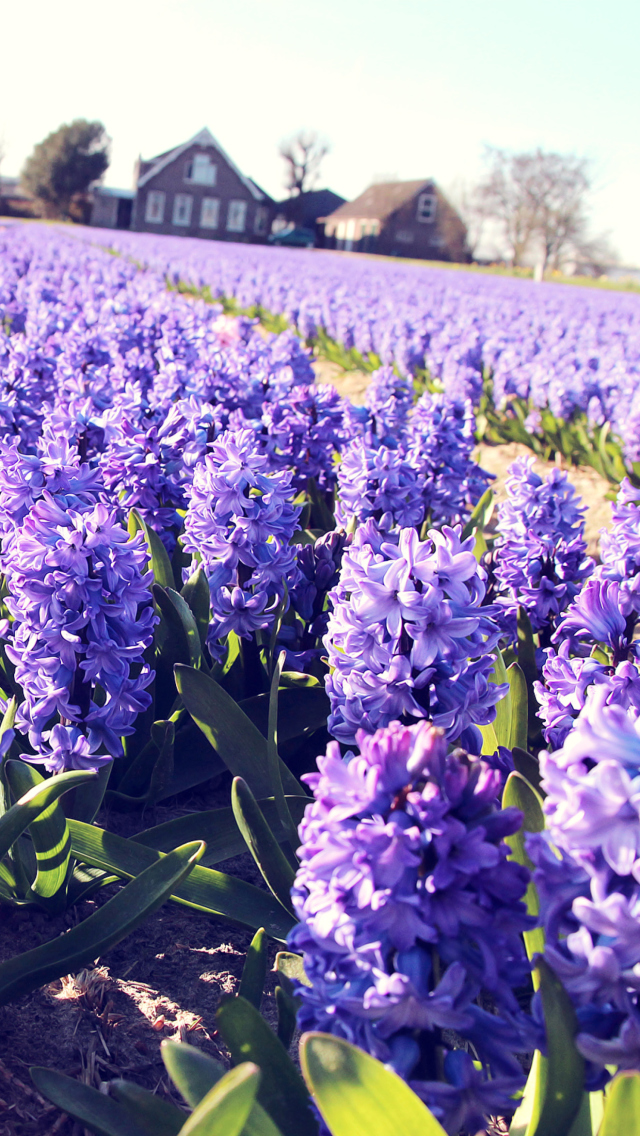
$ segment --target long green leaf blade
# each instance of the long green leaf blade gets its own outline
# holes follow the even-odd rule
[[[49,1068],[33,1066],[30,1070],[31,1077],[39,1093],[51,1101],[60,1109],[87,1127],[99,1136],[148,1136],[147,1132],[138,1126],[135,1122],[118,1103],[92,1087]]]
[[[168,1073],[189,1106],[194,1109],[217,1082],[223,1077],[225,1070],[221,1063],[193,1046],[167,1039],[162,1042],[161,1055]]]
[[[70,838],[65,815],[59,803],[55,801],[30,824],[29,830],[36,858],[37,873],[29,892],[41,899],[52,900],[57,896],[60,909],[64,907],[64,897],[61,893],[66,884],[70,863]],[[45,780],[37,770],[26,763],[18,761],[9,761],[5,768],[8,781],[14,797],[21,797],[35,787],[44,784]]]
[[[199,567],[189,578],[182,588],[181,595],[189,606],[195,619],[201,643],[201,647],[205,647],[210,621],[210,592],[208,582],[203,569]]]
[[[446,1136],[444,1130],[430,1111],[402,1079],[368,1054],[340,1038],[320,1033],[308,1033],[303,1036],[300,1048],[301,1066],[305,1080],[323,1117],[333,1136]]]
[[[0,860],[4,856],[12,845],[38,816],[68,790],[82,784],[96,775],[88,771],[74,771],[58,775],[31,789],[0,818]]]
[[[607,1091],[603,1120],[597,1136],[640,1136],[640,1073],[634,1070],[620,1073],[616,1076]]]
[[[238,994],[260,1010],[262,1001],[267,967],[267,939],[264,929],[260,928],[254,936],[247,952]]]
[[[564,988],[543,958],[539,956],[537,964],[544,1016],[547,1045],[547,1057],[540,1060],[540,1090],[538,1107],[534,1107],[532,1122],[527,1131],[527,1136],[567,1136],[582,1104],[584,1079],[584,1059],[575,1046],[575,1037],[579,1027],[573,1005]]]
[[[493,723],[497,746],[509,747],[511,734],[511,726],[512,708],[511,691],[505,666],[501,651],[496,648],[492,670],[489,676],[490,683],[498,685],[507,684],[507,690],[496,706],[496,717]]]
[[[294,915],[290,894],[295,877],[295,873],[270,830],[247,784],[242,778],[235,777],[232,786],[232,805],[237,824],[258,867],[269,888],[287,911]]]
[[[511,850],[511,858],[533,872],[534,866],[526,851],[526,838],[528,834],[544,831],[545,820],[542,808],[542,801],[533,787],[518,772],[513,772],[508,777],[503,794],[502,803],[503,808],[516,807],[524,813],[522,827],[515,833],[505,838]],[[529,959],[544,951],[545,937],[543,928],[539,927],[523,933]],[[540,911],[539,899],[535,885],[532,880],[528,884],[525,900],[528,914],[538,918]]]
[[[506,675],[510,686],[511,702],[511,715],[510,736],[508,746],[512,751],[517,746],[526,752],[528,737],[528,694],[526,681],[523,671],[517,663],[513,663],[507,668]]]
[[[109,1088],[111,1097],[118,1102],[135,1123],[149,1136],[178,1136],[188,1117],[186,1113],[171,1102],[164,1099],[134,1083],[119,1079],[110,1082]]]
[[[239,830],[231,807],[222,809],[208,810],[177,818],[136,834],[131,840],[160,851],[170,851],[173,847],[194,839],[205,840],[207,848],[202,860],[203,866],[209,866],[246,851],[246,844]],[[279,842],[286,838],[286,834],[280,827],[277,811],[272,797],[257,802],[272,833]],[[287,804],[297,824],[301,821],[305,810],[310,802],[310,798],[287,796]]]
[[[129,534],[133,536],[138,530],[143,533],[149,552],[149,566],[153,574],[155,583],[165,588],[170,587],[175,589],[175,582],[169,557],[159,536],[143,519],[138,510],[132,509],[129,514],[128,525]]]
[[[171,892],[171,898],[177,902],[215,916],[225,918],[249,927],[253,930],[264,927],[269,935],[283,942],[295,921],[270,894],[248,883],[212,869],[203,868],[198,864],[192,871],[188,880],[181,881]],[[135,877],[142,870],[162,860],[162,853],[94,826],[85,825],[80,822],[69,821],[73,854],[85,863],[125,878]]]
[[[235,997],[222,1004],[216,1015],[217,1024],[235,1064],[248,1060],[258,1061],[263,1075],[257,1099],[285,1136],[317,1136],[318,1126],[310,1107],[309,1098],[302,1079],[286,1051],[257,1010],[242,998]]]
[[[266,739],[247,717],[229,694],[209,676],[198,670],[178,664],[175,668],[176,685],[188,712],[223,760],[233,775],[243,777],[256,797],[268,797],[272,795],[270,782]],[[303,788],[284,763],[280,762],[282,782],[286,792],[296,795],[304,795]]]
[[[181,1130],[181,1136],[240,1136],[252,1109],[261,1079],[261,1069],[253,1063],[246,1062],[231,1070],[215,1085],[196,1107]]]
[[[193,868],[204,850],[204,844],[194,842],[175,850],[139,874],[132,882],[86,920],[57,938],[0,964],[0,1004],[3,1004],[63,975],[78,970],[109,950],[135,929],[160,906]]]

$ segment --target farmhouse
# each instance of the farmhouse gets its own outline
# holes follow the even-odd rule
[[[354,201],[345,203],[325,218],[325,246],[348,251],[373,252],[384,255],[465,262],[469,260],[466,242],[467,232],[464,223],[432,179],[401,182],[390,182],[372,185]]]
[[[131,222],[132,230],[246,242],[264,242],[270,230],[275,208],[272,199],[249,178],[243,174],[206,127],[188,141],[149,160],[139,160],[136,170],[136,189]]]

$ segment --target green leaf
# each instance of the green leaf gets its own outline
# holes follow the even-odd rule
[[[1,860],[18,838],[40,814],[67,791],[93,778],[94,774],[88,771],[73,771],[58,775],[45,781],[42,785],[36,785],[31,789],[0,817],[0,858]]]
[[[90,824],[94,820],[103,802],[113,766],[113,761],[106,761],[97,768],[95,779],[72,790],[66,795],[62,806],[67,818],[72,817]]]
[[[511,703],[511,722],[508,748],[513,750],[516,746],[526,751],[528,736],[528,694],[525,676],[520,666],[514,662],[507,668],[506,677],[510,685]]]
[[[527,686],[528,698],[528,730],[529,738],[533,740],[539,736],[541,731],[541,725],[536,713],[536,703],[534,688],[534,684],[538,677],[535,653],[535,646],[532,627],[528,614],[523,607],[519,607],[517,619],[518,663],[523,672]]]
[[[191,609],[185,599],[171,587],[164,589],[154,583],[153,590],[153,595],[167,623],[175,635],[180,637],[181,651],[184,655],[184,661],[196,668],[200,667],[202,659],[201,641],[197,623]]]
[[[478,728],[482,736],[482,754],[489,756],[497,752],[498,744],[493,722],[485,725],[479,725]]]
[[[57,938],[0,964],[0,1004],[3,1004],[63,975],[78,970],[109,950],[134,930],[159,907],[192,869],[204,850],[204,844],[195,842],[177,849],[145,870],[115,896],[83,922]]]
[[[36,858],[37,873],[29,891],[40,899],[51,900],[58,896],[57,909],[64,910],[64,895],[57,895],[65,888],[70,864],[70,837],[64,812],[58,802],[54,802],[30,823],[29,830]],[[8,781],[14,797],[22,797],[31,790],[45,783],[45,779],[31,766],[21,761],[8,761],[5,768]]]
[[[181,1136],[240,1136],[252,1109],[261,1079],[261,1070],[256,1064],[246,1061],[224,1075],[195,1108],[181,1130]]]
[[[296,989],[293,979],[297,979],[307,986],[311,985],[304,971],[302,956],[286,952],[279,952],[276,956],[275,970],[278,976],[279,982],[275,989],[276,1006],[278,1014],[277,1036],[287,1050],[290,1045],[296,1025],[297,1015],[301,1002],[301,998]]]
[[[286,657],[286,652],[282,651],[274,668],[270,690],[267,744],[267,751],[271,792],[275,802],[281,827],[288,833],[289,860],[296,869],[298,863],[294,852],[298,845],[297,830],[287,806],[283,788],[278,750],[278,710],[279,706],[278,691],[280,678]]]
[[[189,1106],[194,1109],[211,1089],[223,1076],[225,1071],[223,1065],[200,1050],[187,1044],[166,1039],[161,1043],[161,1055],[168,1073]]]
[[[267,962],[267,940],[264,928],[260,928],[254,936],[247,952],[238,994],[260,1010],[266,976]]]
[[[30,1070],[31,1077],[39,1093],[51,1101],[61,1110],[77,1120],[99,1136],[148,1136],[148,1132],[137,1124],[118,1103],[90,1086],[51,1069],[33,1066]]]
[[[209,629],[210,615],[210,591],[206,576],[203,569],[199,567],[189,578],[183,587],[181,593],[182,597],[189,606],[196,622],[200,639],[201,647],[205,646]]]
[[[288,1052],[295,1032],[297,1021],[297,1014],[301,1001],[300,997],[293,996],[290,991],[280,984],[275,989],[275,999],[278,1018],[277,1038]]]
[[[295,878],[295,873],[268,826],[262,813],[246,782],[241,777],[235,777],[232,786],[232,806],[238,826],[265,881],[272,892],[287,911],[294,915],[290,894]]]
[[[537,967],[544,1016],[548,1056],[539,1058],[539,1069],[531,1119],[526,1136],[567,1136],[582,1104],[584,1077],[584,1059],[576,1048],[574,1039],[579,1027],[573,1005],[563,986],[542,957],[538,957]]]
[[[164,1099],[134,1083],[120,1079],[116,1079],[109,1082],[110,1095],[121,1105],[128,1116],[149,1136],[178,1136],[189,1115],[171,1102]]]
[[[203,866],[210,866],[226,859],[246,852],[246,844],[233,814],[231,807],[188,814],[136,834],[130,839],[159,851],[170,851],[173,847],[193,839],[200,839],[206,841],[207,847],[201,862]],[[278,841],[283,841],[287,835],[280,827],[275,803],[271,797],[257,802],[272,833]],[[309,804],[309,797],[286,797],[287,802],[297,825],[301,822],[305,809]]]
[[[300,1047],[300,1059],[304,1078],[323,1117],[333,1136],[445,1136],[444,1130],[430,1111],[402,1079],[370,1055],[338,1037],[316,1032],[303,1034]]]
[[[597,1136],[640,1136],[640,1073],[636,1071],[625,1071],[618,1074],[608,1087],[605,1100],[604,1116]]]
[[[511,858],[532,872],[534,867],[525,849],[526,835],[543,831],[545,827],[545,820],[542,808],[542,800],[529,782],[516,771],[508,776],[502,799],[502,808],[515,807],[523,812],[523,826],[515,833],[504,838],[511,850]],[[524,932],[524,939],[529,959],[533,959],[535,954],[544,951],[545,939],[543,927]],[[538,919],[540,911],[539,897],[535,885],[532,880],[528,884],[525,900],[528,913]]]
[[[284,1048],[257,1010],[243,998],[236,997],[223,1003],[217,1011],[217,1025],[235,1064],[248,1060],[258,1062],[263,1075],[257,1099],[285,1136],[317,1136],[318,1128],[303,1081]]]
[[[468,538],[475,529],[481,531],[486,527],[493,511],[493,493],[491,488],[488,488],[479,500],[473,510],[469,519],[463,528],[461,539],[464,540]]]
[[[512,703],[511,698],[511,690],[503,658],[499,648],[496,648],[492,670],[488,677],[491,683],[496,685],[507,684],[507,690],[496,706],[496,717],[493,723],[493,727],[497,744],[499,746],[509,747],[511,735]]]
[[[283,687],[283,675],[278,692],[278,736],[281,743],[310,733],[325,726],[330,712],[330,703],[323,686],[315,679],[311,682]],[[270,695],[263,693],[241,700],[238,704],[265,737],[268,737],[268,722]],[[300,677],[309,680],[313,677],[305,675]]]
[[[516,746],[513,749],[512,754],[516,771],[522,775],[531,785],[542,798],[545,796],[541,787],[541,778],[539,764],[538,760],[527,750]]]
[[[165,588],[170,587],[175,589],[175,582],[171,565],[168,555],[160,538],[157,534],[143,519],[138,510],[132,509],[129,514],[128,525],[128,531],[132,537],[136,532],[141,531],[146,541],[149,553],[149,566],[154,576],[155,583]]]
[[[175,669],[176,685],[188,712],[225,763],[232,774],[244,778],[256,797],[267,797],[271,795],[266,739],[246,716],[231,696],[211,677],[190,667],[178,665]],[[296,795],[304,795],[303,787],[283,763],[279,762],[284,791]]]
[[[174,761],[175,726],[172,720],[161,720],[153,723],[151,730],[151,739],[157,748],[158,754],[152,769],[146,800],[150,803],[155,803],[166,795],[173,775]]]
[[[300,955],[290,952],[283,951],[276,954],[275,969],[280,977],[284,976],[291,981],[295,979],[309,987],[312,985],[304,970],[303,959]]]
[[[294,920],[270,894],[244,881],[217,871],[197,865],[192,871],[189,879],[182,882],[171,891],[171,899],[186,906],[248,926],[253,930],[263,926],[271,937],[283,941],[293,925]],[[86,863],[125,878],[136,876],[142,870],[163,861],[163,854],[99,828],[69,820],[73,854]]]

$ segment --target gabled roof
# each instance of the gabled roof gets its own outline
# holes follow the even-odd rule
[[[334,211],[327,220],[354,218],[362,218],[383,220],[402,206],[413,199],[421,189],[433,186],[432,178],[412,181],[380,183],[372,185],[353,201],[347,202]]]
[[[220,155],[233,170],[255,199],[260,201],[264,199],[264,195],[250,178],[244,176],[209,130],[205,127],[185,143],[151,160],[153,164],[138,180],[138,187],[144,186],[149,180],[174,161],[191,146],[195,144],[205,147],[210,146],[216,149]]]
[[[299,195],[290,197],[278,203],[277,210],[286,218],[302,219],[306,222],[313,223],[319,219],[325,217],[340,206],[346,203],[344,198],[329,189],[324,189],[307,191]]]

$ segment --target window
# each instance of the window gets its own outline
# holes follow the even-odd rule
[[[245,201],[233,200],[229,202],[227,221],[227,230],[231,232],[244,232],[245,228],[247,205]]]
[[[200,228],[218,229],[220,208],[220,200],[217,198],[206,197],[202,199],[200,218]]]
[[[213,162],[209,154],[203,153],[197,154],[187,163],[185,173],[185,180],[197,184],[212,186],[216,184],[217,167]]]
[[[256,209],[254,221],[254,232],[257,234],[266,234],[268,218],[268,208],[264,206],[258,206]]]
[[[187,226],[190,224],[193,199],[191,195],[185,194],[176,194],[174,199],[172,221],[173,225]]]
[[[165,195],[164,191],[152,190],[147,194],[145,212],[145,221],[148,223],[162,223],[164,218],[165,200]]]
[[[417,210],[417,220],[424,223],[431,222],[435,219],[437,199],[436,195],[431,193],[423,193],[418,197]]]

